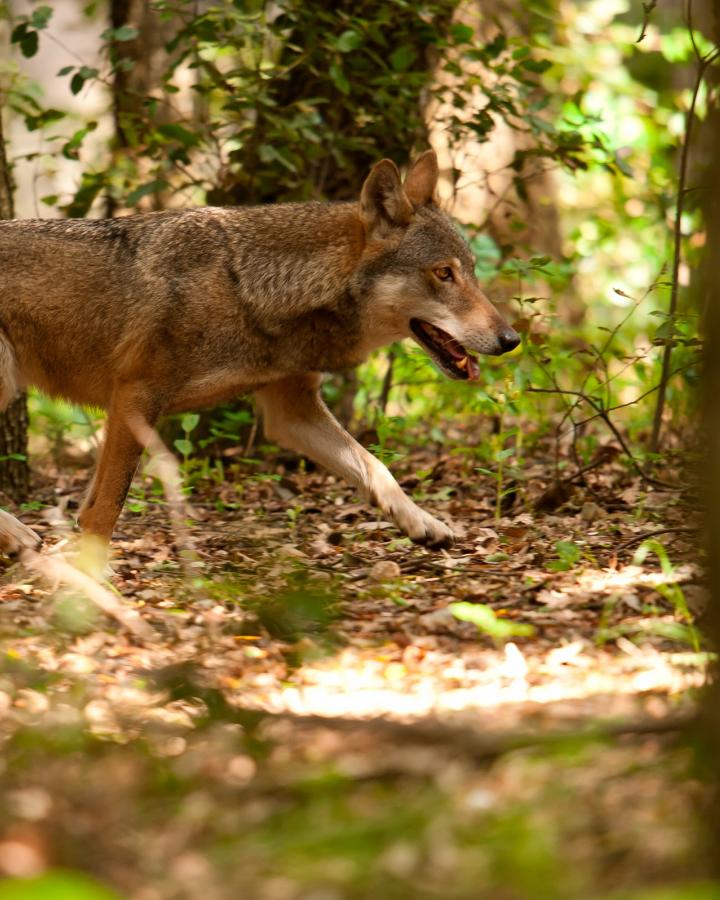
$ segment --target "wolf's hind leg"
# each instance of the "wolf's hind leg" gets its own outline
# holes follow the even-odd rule
[[[115,388],[108,416],[105,442],[101,450],[99,462],[90,490],[78,516],[82,530],[97,537],[104,543],[109,542],[117,519],[121,511],[144,447],[149,439],[150,430],[155,424],[160,408],[160,402],[156,392],[141,384],[122,384]]]
[[[320,376],[314,373],[298,378],[288,378],[274,383],[256,392],[264,418],[266,436],[288,448],[306,455],[359,488],[371,502],[380,507],[413,541],[435,547],[451,546],[454,536],[450,528],[421,509],[404,493],[387,468],[348,434],[329,412],[319,393]]]

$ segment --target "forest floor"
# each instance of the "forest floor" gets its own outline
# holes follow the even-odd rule
[[[504,487],[499,516],[495,483],[459,457],[426,446],[393,467],[421,506],[452,521],[460,538],[449,552],[414,547],[333,477],[279,456],[195,472],[182,521],[172,522],[162,491],[150,476],[138,476],[113,544],[109,617],[75,588],[61,587],[30,565],[10,565],[0,588],[0,740],[0,852],[0,899],[19,876],[61,886],[41,897],[102,897],[63,870],[82,870],[131,900],[342,900],[346,898],[466,898],[719,897],[720,887],[698,886],[695,894],[666,892],[705,876],[701,807],[704,788],[684,721],[692,717],[708,661],[690,619],[702,616],[704,596],[691,499],[680,491],[647,484],[608,447],[581,478],[568,466],[558,487],[551,455],[526,462],[521,483]],[[87,471],[46,471],[22,517],[47,539],[43,558],[57,558],[67,547]],[[661,543],[643,559],[632,557],[647,537]]]

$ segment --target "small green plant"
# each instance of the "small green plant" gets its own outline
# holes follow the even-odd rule
[[[534,627],[528,624],[509,621],[499,618],[493,609],[487,605],[467,602],[457,602],[449,604],[448,609],[456,619],[474,624],[482,634],[486,634],[497,641],[505,641],[517,636],[531,636],[534,632]]]
[[[582,557],[582,550],[574,541],[560,540],[555,545],[555,550],[557,554],[557,558],[548,562],[546,568],[551,571],[569,571]]]
[[[495,484],[495,518],[499,520],[505,511],[507,498],[512,497],[517,490],[516,485],[517,479],[522,476],[517,466],[522,443],[522,432],[518,427],[505,428],[505,414],[513,404],[495,404],[497,428],[490,438],[490,458],[495,464],[494,469],[483,467],[476,467],[476,471],[494,478]],[[506,394],[510,394],[510,384],[506,383]],[[485,447],[480,447],[479,452],[485,453]],[[511,460],[515,461],[514,465],[510,465]]]
[[[293,530],[297,528],[298,522],[303,509],[302,504],[297,503],[292,506],[287,508],[286,513],[290,526]]]
[[[190,436],[200,421],[200,416],[195,413],[190,413],[183,416],[181,420],[181,427],[184,433],[184,437],[176,439],[173,443],[174,447],[182,454],[183,460],[183,465],[187,464],[188,459],[195,448]]]
[[[694,626],[694,618],[689,609],[681,586],[672,580],[666,583],[656,585],[655,589],[671,604],[676,615],[683,620],[687,628],[688,641],[697,653],[700,649],[700,639],[697,630]],[[675,577],[675,569],[670,560],[664,547],[657,539],[652,538],[642,542],[633,556],[633,565],[642,566],[649,553],[654,553],[659,560],[662,573],[669,579]]]
[[[405,417],[396,416],[387,416],[380,413],[377,420],[376,429],[378,436],[378,443],[369,445],[369,451],[387,465],[401,458],[405,455],[388,444],[401,444],[407,425]]]

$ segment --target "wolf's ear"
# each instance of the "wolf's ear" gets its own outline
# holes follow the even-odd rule
[[[404,190],[411,203],[416,207],[427,205],[434,202],[439,172],[437,156],[434,150],[428,150],[421,154],[411,166],[404,183]]]
[[[387,237],[393,229],[406,226],[413,214],[414,209],[403,188],[397,166],[390,159],[383,159],[373,167],[362,187],[360,198],[361,215],[369,234],[375,233],[380,237]]]

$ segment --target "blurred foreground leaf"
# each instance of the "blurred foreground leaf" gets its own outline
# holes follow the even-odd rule
[[[27,879],[13,879],[0,883],[0,900],[119,900],[119,895],[85,875],[75,872],[58,870],[49,872],[39,877]]]

